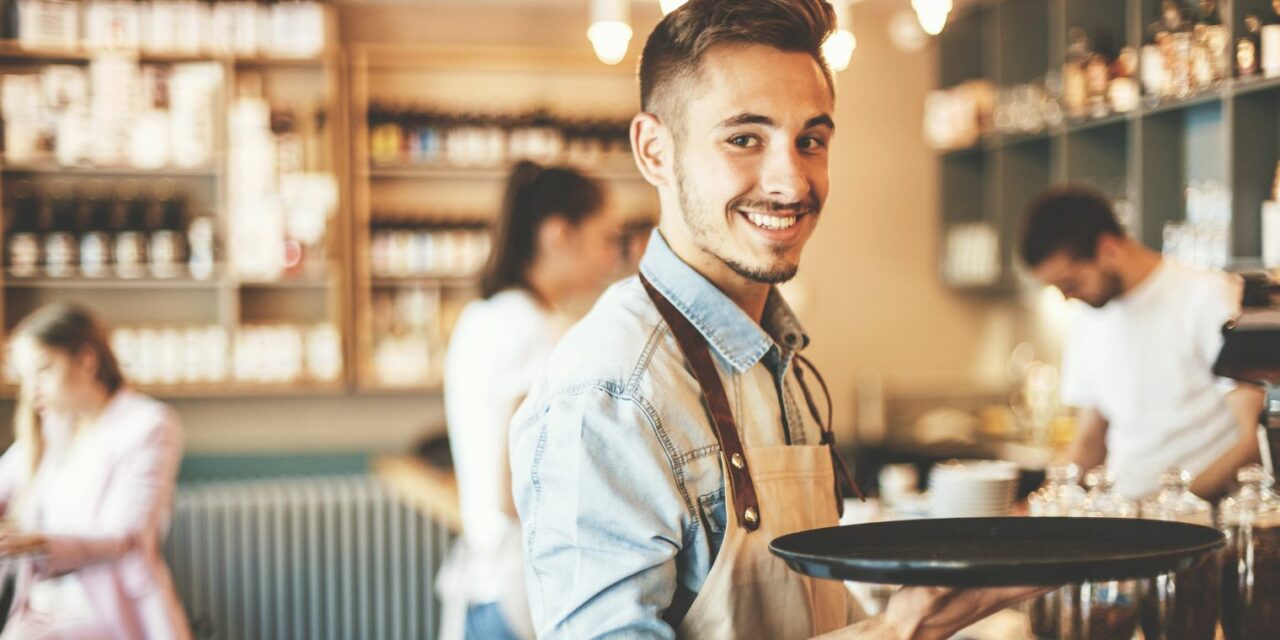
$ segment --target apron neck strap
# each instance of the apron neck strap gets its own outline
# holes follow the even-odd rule
[[[641,274],[640,279],[646,291],[672,332],[681,351],[691,367],[709,411],[713,430],[719,444],[733,497],[738,525],[750,532],[759,528],[761,516],[755,489],[728,398],[704,338],[681,312]]]
[[[842,479],[861,501],[865,501],[865,497],[849,470],[844,458],[838,449],[832,424],[833,414],[832,398],[824,379],[810,360],[796,352],[794,356],[796,364],[795,373],[810,413],[821,430],[822,435],[821,442],[829,447],[833,465],[836,474],[835,487],[838,513],[843,516],[844,508]],[[826,420],[822,418],[805,379],[805,369],[812,373],[823,392],[827,405]]]

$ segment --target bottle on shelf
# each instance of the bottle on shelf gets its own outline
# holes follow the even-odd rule
[[[148,244],[148,263],[151,276],[157,278],[172,278],[180,275],[187,257],[185,236],[186,218],[185,197],[177,191],[172,182],[167,181],[160,184],[156,192],[156,201],[151,210],[151,221],[148,226],[152,230]]]
[[[145,228],[147,219],[148,198],[136,182],[131,181],[122,185],[120,203],[117,213],[114,254],[115,258],[115,272],[118,277],[129,279],[142,278],[146,272],[147,241]]]
[[[210,214],[205,214],[197,217],[192,221],[187,231],[189,254],[188,268],[192,277],[198,280],[206,280],[213,276],[216,263],[216,246],[215,239],[216,235],[214,217]]]
[[[1268,78],[1280,76],[1280,3],[1272,2],[1272,11],[1260,29],[1260,48],[1259,57],[1261,70],[1264,76]]]
[[[78,202],[72,189],[64,182],[56,182],[52,187],[48,205],[44,213],[47,221],[41,226],[44,233],[44,263],[46,275],[52,278],[64,278],[72,276],[77,254],[77,235],[76,230]]]
[[[1255,76],[1260,71],[1261,38],[1262,20],[1258,13],[1251,12],[1245,14],[1243,21],[1245,33],[1236,41],[1236,65],[1237,75],[1242,78],[1249,78]]]
[[[82,210],[83,220],[81,224],[80,251],[80,273],[86,277],[95,278],[108,276],[112,263],[113,244],[112,231],[112,215],[115,204],[110,191],[104,182],[96,180],[89,184],[86,193],[86,202]]]
[[[6,247],[6,260],[10,272],[13,276],[23,278],[34,277],[40,264],[41,252],[38,224],[41,203],[32,183],[28,181],[20,181],[15,184],[11,204],[10,230]]]
[[[1063,86],[1063,99],[1064,107],[1069,117],[1077,119],[1084,118],[1087,114],[1089,95],[1089,83],[1086,69],[1092,53],[1087,31],[1081,25],[1075,25],[1068,30],[1067,39],[1068,43],[1062,72]]]

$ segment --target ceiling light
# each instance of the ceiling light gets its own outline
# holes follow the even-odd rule
[[[591,9],[591,23],[587,35],[598,58],[607,65],[617,64],[625,58],[633,33],[629,23],[629,0],[592,0]]]
[[[915,11],[922,29],[929,35],[938,35],[944,28],[949,14],[953,6],[952,0],[912,0],[912,6]]]
[[[823,44],[822,51],[824,57],[831,68],[836,71],[843,71],[848,67],[852,55],[858,43],[852,31],[853,24],[848,0],[834,0],[833,4],[835,9],[837,29],[830,34]]]

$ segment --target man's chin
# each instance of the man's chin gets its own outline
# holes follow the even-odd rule
[[[781,284],[794,278],[798,271],[798,265],[793,263],[787,264],[779,264],[764,266],[757,266],[747,265],[731,260],[724,260],[725,264],[741,277],[763,284]]]

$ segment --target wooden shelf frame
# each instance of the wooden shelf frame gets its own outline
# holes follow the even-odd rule
[[[393,96],[420,99],[431,86],[466,73],[474,82],[464,96],[475,104],[500,102],[505,110],[522,100],[532,106],[548,106],[533,86],[570,77],[591,81],[633,83],[631,65],[606,66],[600,63],[584,48],[558,50],[488,47],[413,46],[372,44],[354,46],[350,49],[349,108],[351,143],[352,251],[355,388],[360,394],[440,393],[438,382],[405,388],[380,386],[372,362],[375,337],[372,332],[372,292],[400,287],[418,287],[433,292],[443,311],[452,302],[459,304],[475,297],[479,290],[477,278],[384,278],[372,276],[370,265],[370,221],[386,206],[387,191],[421,193],[421,201],[434,201],[433,196],[450,187],[466,189],[473,194],[499,195],[510,167],[392,166],[376,166],[370,158],[368,113],[371,102]],[[656,198],[633,166],[608,163],[589,172],[620,192],[630,190],[627,196],[644,189],[648,209],[656,213]],[[501,77],[514,73],[534,80],[516,96],[495,97],[480,95],[483,80]],[[633,111],[628,94],[608,98],[617,115]],[[433,369],[442,365],[443,349],[433,357]],[[497,212],[486,210],[490,220]],[[432,377],[441,378],[439,370]]]
[[[239,326],[283,323],[304,325],[324,320],[336,326],[342,341],[343,372],[336,382],[301,381],[287,384],[262,384],[231,381],[215,384],[141,385],[142,391],[168,399],[343,395],[352,390],[354,351],[352,343],[350,210],[347,115],[346,58],[340,44],[336,8],[325,6],[326,52],[307,58],[258,56],[252,57],[122,52],[143,64],[202,62],[220,65],[223,80],[214,112],[226,115],[242,73],[261,74],[269,87],[276,73],[305,74],[316,83],[326,114],[325,143],[338,189],[338,209],[328,222],[323,276],[267,282],[241,282],[226,265],[218,265],[214,276],[206,281],[185,277],[169,279],[71,278],[15,278],[0,272],[0,315],[7,320],[0,328],[0,340],[19,314],[52,299],[120,300],[119,304],[138,308],[130,315],[149,318],[147,322],[116,318],[109,312],[102,312],[107,322],[124,326],[143,325],[205,324],[223,327],[230,337]],[[59,167],[52,157],[24,163],[0,162],[0,199],[10,180],[29,176],[39,181],[123,177],[144,179],[169,178],[187,184],[211,182],[200,205],[215,214],[217,244],[224,253],[228,248],[229,192],[228,139],[224,116],[215,130],[214,163],[209,167],[145,169],[122,167]],[[0,41],[0,72],[53,64],[87,64],[102,52],[83,47],[67,49],[25,49],[16,41]],[[286,307],[293,297],[323,295],[323,318],[292,318],[246,322],[246,298],[273,296],[282,298],[274,307]],[[175,308],[194,304],[204,311],[181,310],[179,315],[196,313],[200,320],[170,318]],[[12,397],[14,389],[0,386],[0,396]],[[0,247],[5,237],[4,220],[0,220]]]

